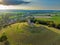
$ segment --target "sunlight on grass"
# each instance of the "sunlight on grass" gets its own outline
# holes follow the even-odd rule
[[[12,25],[5,28],[1,30],[0,37],[4,32],[6,34],[11,45],[49,45],[54,42],[59,35],[59,33],[55,33],[60,31],[54,31],[54,29],[44,26],[38,24],[34,24],[34,26],[32,27],[28,24],[25,22],[24,23],[20,23],[12,24]]]

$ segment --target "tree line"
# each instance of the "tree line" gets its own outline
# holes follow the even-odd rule
[[[59,29],[60,29],[60,24],[57,24],[53,21],[47,21],[41,20],[33,19],[33,17],[30,21],[34,23],[45,25],[50,26],[48,27],[53,27]]]

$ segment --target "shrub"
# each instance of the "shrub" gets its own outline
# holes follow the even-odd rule
[[[55,21],[50,21],[48,25],[51,27],[56,27],[57,25],[53,22]]]
[[[36,20],[32,19],[31,18],[30,22],[35,23],[36,23]]]
[[[37,21],[39,24],[48,25],[47,21],[37,20]]]
[[[0,39],[0,42],[6,41],[7,40],[7,36],[6,35],[2,35]]]
[[[10,45],[9,41],[5,41],[4,45]]]
[[[55,27],[55,29],[57,25],[53,23],[52,26],[53,27]]]
[[[60,24],[59,25],[58,23],[57,28],[60,29]]]

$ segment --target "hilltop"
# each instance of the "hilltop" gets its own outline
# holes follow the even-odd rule
[[[60,45],[60,30],[53,28],[42,25],[35,24],[32,26],[25,22],[23,23],[19,23],[13,24],[7,27],[2,29],[0,32],[0,38],[3,34],[4,33],[7,37],[10,45]],[[5,45],[3,43],[5,42],[0,42],[0,45]]]

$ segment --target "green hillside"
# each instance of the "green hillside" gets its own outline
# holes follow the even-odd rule
[[[26,23],[15,23],[17,24],[12,24],[12,25],[5,28],[0,31],[0,38],[3,34],[7,36],[9,43],[8,45],[60,45],[60,30],[53,28],[50,27],[50,28],[46,26],[42,25],[35,24],[33,25],[29,25]],[[5,41],[1,42],[0,41],[0,45],[5,45],[4,42]]]

